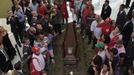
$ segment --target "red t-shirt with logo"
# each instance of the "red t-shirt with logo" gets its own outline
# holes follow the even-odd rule
[[[111,33],[112,29],[113,29],[111,25],[107,25],[106,23],[102,23],[102,24],[98,26],[102,28],[102,34],[110,35],[109,34]]]

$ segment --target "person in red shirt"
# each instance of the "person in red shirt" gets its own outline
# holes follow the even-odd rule
[[[66,2],[65,0],[62,0],[61,9],[63,20],[63,25],[64,23],[64,19],[66,19],[66,24],[68,24],[68,16],[69,18],[68,14]]]
[[[102,28],[102,34],[109,35],[111,32],[113,28],[111,22],[112,24],[112,22],[111,18],[107,18],[104,23],[103,23],[100,25],[98,26]]]
[[[86,30],[87,25],[88,27],[88,16],[90,16],[90,11],[91,3],[88,1],[84,2],[86,3],[86,5],[84,9],[82,11],[81,24],[81,34],[84,35],[86,33],[84,33]]]
[[[37,8],[37,13],[42,16],[44,16],[46,13],[46,9],[45,5],[41,2],[40,2],[38,7]]]

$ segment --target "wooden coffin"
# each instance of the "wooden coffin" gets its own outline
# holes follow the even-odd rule
[[[77,49],[78,50],[77,46],[78,48],[77,36],[75,26],[72,22],[71,24],[69,24],[66,28],[65,34],[64,35],[63,46],[62,50],[63,48],[63,52],[64,64],[68,64],[66,65],[71,64],[76,64],[77,62],[77,53],[78,55],[77,51],[78,53]]]

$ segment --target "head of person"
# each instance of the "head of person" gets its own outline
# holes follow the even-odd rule
[[[104,62],[102,66],[103,72],[105,72],[109,71],[109,63],[108,62]]]
[[[58,9],[58,5],[56,4],[54,4],[53,8],[56,9]]]
[[[119,10],[121,11],[125,9],[125,5],[123,4],[121,4]]]
[[[30,39],[26,37],[22,40],[22,42],[23,44],[28,45],[30,44]]]
[[[44,15],[44,19],[47,20],[49,20],[49,14],[48,13]]]
[[[15,70],[21,70],[21,62],[19,61],[17,63],[16,62],[14,66]]]
[[[122,27],[118,25],[117,25],[114,30],[114,34],[120,33],[122,31]]]
[[[104,42],[104,44],[106,44],[110,43],[111,40],[109,36],[110,35],[102,34],[101,38]]]
[[[40,53],[40,48],[35,46],[32,47],[32,52],[37,55],[41,54]]]
[[[119,48],[123,46],[123,41],[121,40],[117,40],[115,45],[118,49]]]
[[[102,58],[98,55],[97,54],[93,60],[94,65],[102,65]]]
[[[0,37],[4,37],[5,36],[7,31],[6,30],[4,27],[0,26]]]
[[[18,4],[19,5],[15,5],[15,9],[17,12],[20,8],[20,5]]]
[[[38,15],[36,11],[32,11],[32,13],[31,11],[32,17],[37,17],[37,15]]]
[[[110,18],[106,18],[105,21],[106,25],[111,25],[112,23],[112,19]]]
[[[126,58],[126,53],[121,53],[119,54],[120,60],[120,65],[123,65],[124,64],[125,56]]]
[[[92,4],[88,1],[86,1],[86,6],[88,9],[91,5]]]
[[[32,3],[35,4],[37,3],[37,0],[32,0]]]
[[[31,26],[29,29],[30,32],[35,34],[36,32],[36,28]]]
[[[104,43],[98,43],[94,46],[100,51],[103,51],[104,49],[104,45],[105,47]]]
[[[43,30],[43,28],[41,24],[37,24],[36,27],[37,30]]]
[[[109,0],[105,0],[104,6],[105,4],[105,6],[109,5]]]
[[[11,10],[8,11],[8,16],[13,16],[13,14]]]
[[[44,39],[44,35],[40,33],[37,33],[36,36],[36,41],[38,42],[42,42]]]
[[[98,15],[95,15],[95,18],[97,22],[99,22],[103,19]]]
[[[19,0],[13,0],[13,4],[15,5],[19,5]]]
[[[111,51],[113,56],[118,54],[118,50],[115,48],[113,48],[109,51]]]

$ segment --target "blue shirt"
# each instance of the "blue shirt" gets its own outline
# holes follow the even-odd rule
[[[21,22],[25,21],[25,16],[23,11],[20,7],[17,11],[16,9],[14,15],[16,15],[20,23]]]

